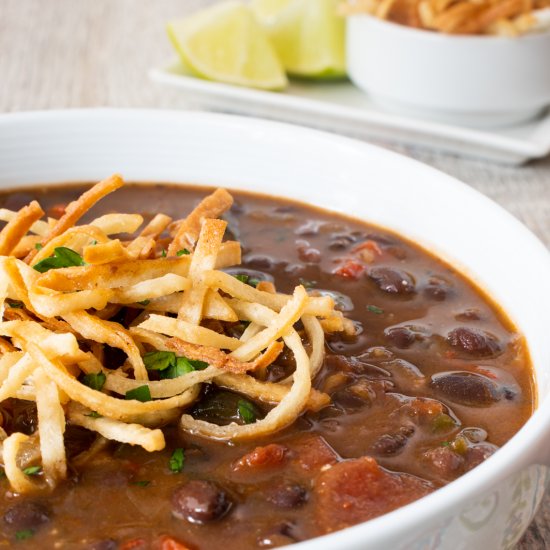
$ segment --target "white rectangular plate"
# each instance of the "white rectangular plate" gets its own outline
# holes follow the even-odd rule
[[[524,125],[502,129],[472,129],[389,113],[377,106],[362,92],[349,82],[320,82],[292,81],[285,92],[271,92],[245,88],[204,80],[189,75],[179,63],[175,62],[165,67],[152,69],[149,74],[154,81],[180,89],[195,106],[217,110],[276,119],[334,131],[357,137],[372,138],[431,147],[454,153],[488,159],[508,164],[520,164],[531,159],[543,157],[550,153],[550,110],[541,118]]]

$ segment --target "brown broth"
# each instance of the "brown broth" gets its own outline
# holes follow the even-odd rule
[[[345,383],[332,394],[332,405],[316,413],[305,413],[293,426],[260,441],[232,444],[209,441],[180,433],[175,426],[166,428],[167,449],[151,454],[138,448],[116,444],[81,471],[71,470],[70,479],[46,497],[19,497],[10,493],[6,480],[1,481],[0,516],[17,502],[30,500],[44,503],[52,512],[52,521],[40,527],[30,539],[16,542],[22,548],[79,548],[113,549],[132,539],[143,539],[145,549],[160,535],[171,535],[194,549],[223,548],[227,550],[274,547],[317,536],[326,530],[318,521],[318,502],[314,485],[318,471],[295,466],[293,460],[282,470],[277,468],[239,472],[234,469],[235,461],[256,447],[277,442],[289,448],[290,457],[300,456],[304,436],[319,434],[343,460],[372,455],[384,469],[415,475],[439,487],[474,465],[477,460],[508,441],[528,419],[535,407],[534,375],[524,341],[505,314],[494,302],[453,268],[402,237],[363,222],[287,200],[234,191],[236,204],[226,217],[231,232],[243,244],[243,267],[272,276],[279,291],[288,292],[301,282],[318,289],[341,292],[354,303],[344,314],[357,323],[361,333],[355,337],[330,336],[327,340],[327,361],[314,386],[323,390],[330,376],[344,369],[349,373]],[[108,212],[139,212],[149,217],[160,211],[181,218],[208,192],[207,188],[160,185],[127,186],[95,206],[86,219]],[[223,487],[233,504],[225,517],[202,526],[173,517],[171,500],[174,489],[190,478],[213,480]],[[393,294],[382,291],[372,278],[363,274],[356,281],[333,274],[341,259],[355,255],[351,250],[368,240],[378,243],[384,268],[404,270],[415,284],[413,293]],[[464,396],[454,380],[450,391],[460,392],[458,400],[429,386],[432,375],[455,370],[484,375],[495,382],[501,394],[489,403],[483,391]],[[17,209],[35,198],[47,209],[71,201],[83,191],[84,185],[25,189],[0,194],[0,207]],[[493,334],[500,352],[483,356],[454,349],[445,338],[455,327],[470,327]],[[434,398],[448,407],[461,426],[427,422],[414,397]],[[465,441],[460,469],[441,468],[429,452],[455,448],[457,435],[464,428],[476,428]],[[303,489],[305,502],[274,504],[272,496],[283,480]],[[181,474],[171,473],[168,467],[171,452],[178,447],[186,448],[185,466]],[[67,438],[77,447],[89,442],[82,430],[68,429]],[[11,545],[15,540],[14,531],[1,522],[0,544]],[[387,335],[387,328],[408,326],[404,339],[394,341]],[[488,433],[485,441],[475,441],[483,431]],[[286,372],[283,364],[279,373],[272,371],[273,378]],[[471,399],[481,400],[472,406],[463,403]],[[375,257],[374,268],[382,261]]]

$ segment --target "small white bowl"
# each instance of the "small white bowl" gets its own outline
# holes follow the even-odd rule
[[[550,105],[550,31],[513,38],[490,36],[472,36],[450,35],[407,27],[378,19],[368,15],[355,15],[348,18],[347,40],[348,72],[353,83],[368,93],[374,101],[394,111],[468,126],[489,127],[511,125],[534,118]]]

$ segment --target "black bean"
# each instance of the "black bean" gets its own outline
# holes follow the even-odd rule
[[[409,294],[415,292],[415,285],[414,280],[410,274],[398,269],[387,267],[373,267],[368,272],[368,277],[373,280],[378,287],[383,291],[392,294]]]
[[[394,346],[400,349],[405,349],[410,347],[414,343],[415,339],[415,333],[406,327],[390,327],[384,330],[385,335],[390,341]]]
[[[287,482],[283,482],[267,491],[266,497],[269,502],[280,508],[286,508],[288,509],[297,508],[303,505],[307,500],[308,494],[305,488],[295,483]]]
[[[490,456],[495,453],[498,447],[489,443],[479,443],[481,444],[474,445],[468,448],[465,456],[466,464],[466,470],[470,470],[480,464]]]
[[[492,356],[500,352],[500,345],[497,339],[492,335],[482,330],[468,327],[458,327],[449,332],[446,339],[450,346],[457,350],[476,357],[487,357]]]
[[[299,246],[298,249],[298,255],[300,260],[306,263],[319,263],[322,257],[321,252],[317,249],[312,247],[306,246]]]
[[[51,512],[46,506],[38,502],[30,501],[22,501],[7,509],[4,515],[4,522],[16,530],[35,529],[49,522],[51,518]]]
[[[430,386],[440,394],[459,404],[471,406],[488,406],[499,401],[502,396],[502,390],[490,379],[484,376],[474,373],[468,372],[455,371],[453,372],[444,372],[433,375]]]
[[[111,539],[107,539],[93,542],[86,546],[86,550],[117,550],[119,545],[115,540]]]
[[[428,282],[424,289],[424,294],[429,298],[436,301],[444,301],[447,297],[451,291],[451,287],[448,282],[438,277],[431,277]]]
[[[354,238],[347,234],[335,234],[330,239],[328,248],[331,250],[343,250],[347,248],[355,242]]]
[[[216,484],[210,481],[192,480],[178,487],[174,492],[172,498],[172,514],[179,519],[184,519],[192,523],[202,524],[217,520],[221,518],[229,511],[232,503],[224,491]]]
[[[274,526],[265,533],[259,536],[257,540],[258,546],[262,548],[273,548],[288,545],[298,541],[300,539],[294,534],[295,529],[293,524],[287,522]]]
[[[398,454],[406,445],[408,441],[408,437],[406,435],[398,433],[399,434],[385,434],[377,439],[373,446],[373,452],[379,455],[390,456]]]
[[[470,308],[468,309],[467,309],[462,312],[455,315],[455,319],[459,321],[476,321],[481,319],[481,315],[478,309]]]
[[[262,270],[272,270],[276,262],[268,256],[260,255],[250,255],[245,258],[245,262],[246,266],[252,269]]]

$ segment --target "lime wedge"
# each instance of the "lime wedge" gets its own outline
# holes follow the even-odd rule
[[[199,76],[209,79],[237,85],[276,90],[284,88],[287,83],[286,75],[269,39],[250,8],[239,2],[230,1],[221,3],[183,19],[170,22],[167,27],[168,34],[180,55],[183,63]]]
[[[252,0],[252,8],[269,35],[283,65],[288,73],[300,76],[324,78],[331,77],[340,77],[345,75],[345,20],[336,13],[339,0]]]

